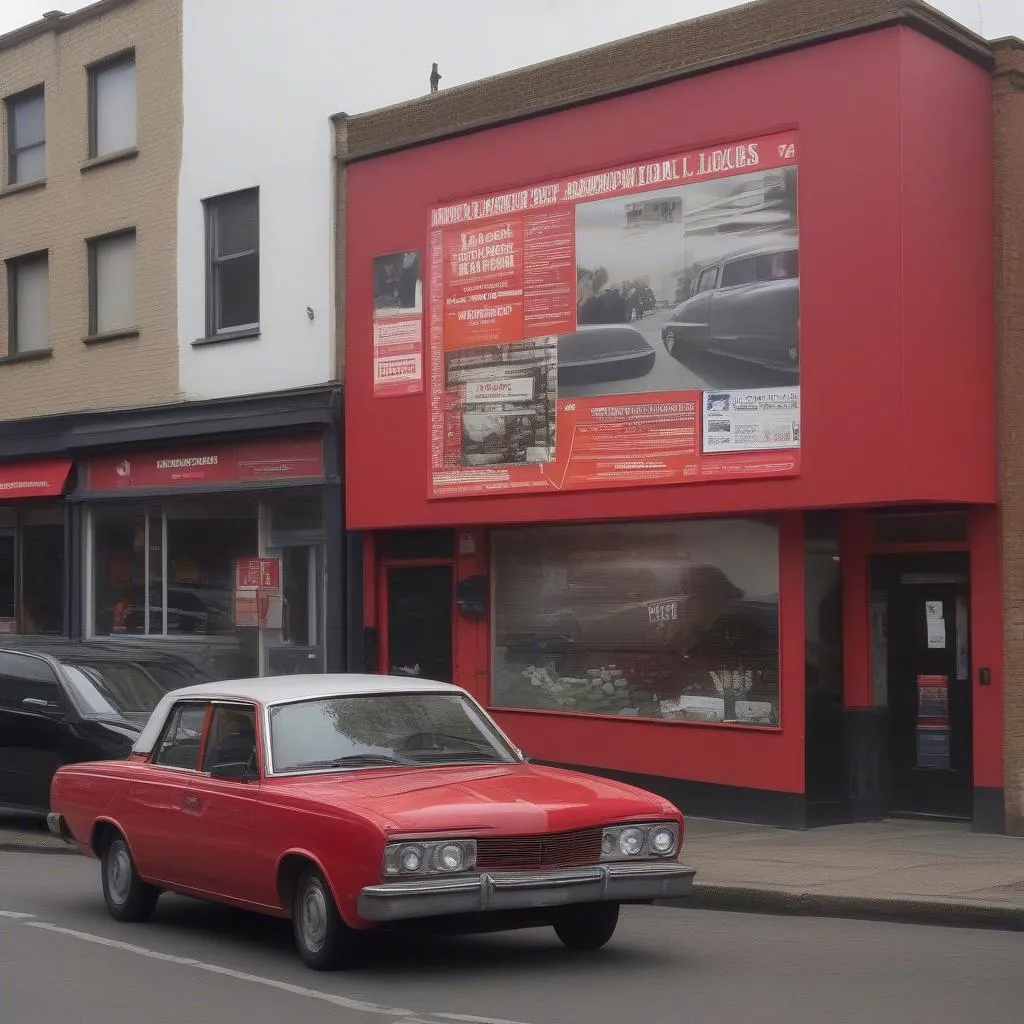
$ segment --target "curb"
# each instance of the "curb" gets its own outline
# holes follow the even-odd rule
[[[852,896],[826,893],[796,892],[776,889],[705,884],[695,884],[692,896],[678,900],[659,901],[658,905],[687,909],[716,910],[777,915],[895,921],[961,927],[1024,931],[1024,908],[980,903],[958,902],[945,899]]]
[[[0,830],[0,852],[56,854],[79,854],[78,848],[42,832],[25,832],[9,830]]]

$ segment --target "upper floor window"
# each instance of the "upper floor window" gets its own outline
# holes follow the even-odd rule
[[[8,163],[8,184],[17,184],[41,180],[45,177],[45,102],[43,86],[39,86],[10,97],[5,100],[6,114]]]
[[[205,200],[207,264],[207,333],[209,337],[240,331],[259,330],[259,189],[253,188]]]
[[[50,337],[48,256],[45,252],[23,256],[7,261],[9,313],[9,330],[8,355],[14,355],[47,350],[51,347]]]
[[[89,334],[93,336],[134,329],[136,325],[136,235],[134,229],[89,240],[90,305],[89,316]]]
[[[134,148],[136,144],[136,69],[134,52],[126,52],[89,67],[90,129],[89,157],[96,158]]]

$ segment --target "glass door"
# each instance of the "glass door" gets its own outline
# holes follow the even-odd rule
[[[453,615],[453,570],[451,565],[408,565],[385,567],[386,633],[384,649],[386,673],[392,675],[405,675],[443,682],[453,682]]]
[[[324,672],[323,621],[323,548],[320,544],[283,546],[276,553],[281,560],[282,609],[280,630],[267,631],[267,666],[269,675],[312,674]]]

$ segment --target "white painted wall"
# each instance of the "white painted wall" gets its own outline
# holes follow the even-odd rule
[[[197,399],[284,389],[325,382],[333,375],[333,188],[330,115],[341,110],[352,114],[425,94],[432,61],[439,62],[442,89],[738,4],[741,0],[650,0],[634,6],[590,0],[521,0],[493,7],[476,0],[206,0],[183,0],[184,127],[179,199],[179,364],[182,398]],[[261,189],[261,339],[195,348],[191,343],[205,333],[204,198],[254,185]],[[988,37],[1024,33],[1023,0],[933,0],[935,6]]]

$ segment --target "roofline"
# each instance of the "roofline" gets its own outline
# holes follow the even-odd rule
[[[339,159],[346,164],[563,110],[846,37],[897,26],[911,27],[990,71],[993,66],[993,48],[983,38],[921,0],[865,0],[847,5],[821,4],[819,0],[790,0],[787,13],[801,13],[800,24],[813,26],[781,40],[764,39],[764,8],[782,7],[780,0],[756,0],[742,5],[642,33],[515,70],[356,115],[336,114],[331,118],[339,131],[344,127],[347,138]],[[668,66],[645,73],[642,62],[630,62],[628,49],[667,35],[666,48],[679,54]],[[500,82],[510,98],[499,108],[480,115],[476,96]],[[687,62],[686,48],[703,45],[707,56]],[[416,117],[432,107],[442,107],[429,120]],[[608,68],[625,67],[622,76],[608,75]],[[428,120],[428,127],[417,130],[419,120]],[[530,97],[517,105],[516,94]],[[558,79],[548,88],[545,78]],[[706,37],[715,40],[708,51]]]
[[[10,31],[0,36],[0,51],[7,50],[51,32],[63,32],[122,7],[137,2],[137,0],[95,0],[97,1],[74,12],[66,13],[56,10],[44,14],[42,18]]]

